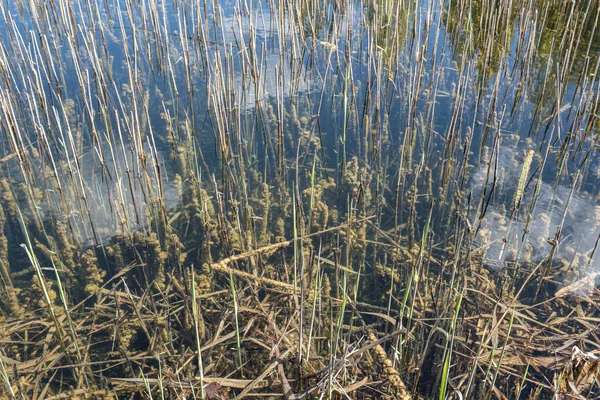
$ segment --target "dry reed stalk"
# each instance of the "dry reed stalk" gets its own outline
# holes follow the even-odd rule
[[[412,397],[408,391],[406,386],[400,377],[398,371],[394,368],[391,360],[387,356],[386,352],[380,344],[377,344],[374,349],[376,356],[383,369],[383,374],[388,381],[395,392],[399,400],[412,400]],[[370,332],[369,335],[369,340],[374,343],[377,342],[377,338],[374,333]]]
[[[262,277],[258,277],[250,273],[231,268],[227,266],[224,262],[212,264],[211,268],[215,271],[225,274],[231,274],[249,281],[254,282],[268,286],[282,289],[287,292],[291,293],[295,293],[294,285]],[[259,254],[258,250],[255,254]]]

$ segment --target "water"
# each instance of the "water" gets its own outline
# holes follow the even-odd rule
[[[375,264],[393,261],[400,269],[413,262],[421,249],[439,261],[434,270],[458,254],[475,254],[480,267],[522,280],[538,264],[548,264],[554,291],[575,278],[600,271],[596,247],[600,231],[598,128],[600,38],[596,1],[573,3],[527,1],[523,4],[502,3],[502,13],[483,1],[460,4],[423,0],[397,7],[370,2],[328,3],[294,7],[266,1],[196,3],[183,1],[138,2],[111,0],[96,3],[70,2],[1,4],[0,91],[0,175],[19,201],[20,215],[3,199],[8,242],[6,263],[18,284],[26,256],[20,245],[29,235],[56,250],[48,238],[56,236],[57,226],[67,226],[69,240],[81,250],[91,248],[104,257],[103,268],[119,268],[104,251],[104,246],[137,233],[156,234],[162,247],[174,233],[189,253],[183,264],[195,265],[298,236],[295,218],[303,235],[330,228],[354,218],[372,217],[376,231],[364,223],[355,236],[360,246],[343,256],[349,266],[372,273]],[[412,256],[396,256],[377,249],[386,236]],[[373,300],[379,295],[365,290],[365,297]]]

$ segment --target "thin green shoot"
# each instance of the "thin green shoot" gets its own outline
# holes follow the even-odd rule
[[[151,400],[153,399],[152,392],[149,382],[146,377],[141,367],[140,366],[140,371],[144,385],[145,388],[148,395],[148,398]]]
[[[450,369],[456,326],[459,313],[464,295],[464,289],[458,296],[451,324],[450,331],[447,335],[446,341],[446,345],[443,358],[444,359],[443,364],[439,398],[440,400],[444,400],[446,396],[447,387]]]
[[[160,392],[161,398],[161,400],[165,400],[165,395],[163,382],[164,378],[162,371],[162,364],[160,358],[160,356],[157,356],[158,365],[159,369],[158,378],[158,384]]]
[[[526,367],[522,378],[519,387],[519,389],[515,398],[517,400],[519,400],[523,389],[527,378],[530,365],[529,362]]]

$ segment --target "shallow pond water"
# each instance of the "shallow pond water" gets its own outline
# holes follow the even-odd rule
[[[494,281],[499,296],[533,305],[551,298],[574,282],[598,274],[600,263],[596,250],[600,233],[599,81],[600,43],[598,2],[418,0],[414,2],[262,1],[62,1],[0,3],[0,153],[1,205],[0,252],[7,316],[15,311],[20,298],[6,293],[45,277],[53,283],[62,272],[71,297],[81,300],[131,262],[151,266],[127,284],[139,291],[177,272],[292,239],[279,267],[255,258],[244,267],[255,276],[273,273],[303,287],[305,262],[314,265],[321,231],[338,232],[324,245],[337,269],[330,278],[338,299],[345,290],[358,300],[382,307],[405,327],[414,324],[412,312],[419,296],[433,299],[431,305],[420,304],[425,315],[444,297],[459,307],[457,274],[471,281]],[[394,362],[409,370],[410,350],[398,351]],[[338,262],[355,275],[340,272]]]

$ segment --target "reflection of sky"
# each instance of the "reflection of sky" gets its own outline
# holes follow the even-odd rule
[[[71,217],[72,222],[82,235],[81,244],[90,245],[94,243],[94,234],[89,226],[90,217],[96,231],[96,238],[105,243],[118,232],[129,235],[135,231],[148,228],[146,215],[155,215],[159,206],[158,202],[159,194],[165,209],[170,210],[178,206],[180,200],[178,191],[168,177],[163,176],[159,187],[152,161],[148,160],[148,167],[145,171],[150,178],[151,184],[150,188],[146,185],[143,176],[144,172],[136,167],[129,150],[123,153],[119,144],[112,153],[108,146],[103,146],[105,166],[92,162],[91,154],[84,155],[81,160],[83,181],[87,191],[94,193],[87,199],[90,206],[90,214],[79,215],[74,207],[71,211],[77,212]],[[147,155],[153,154],[153,150],[147,143],[144,149]],[[60,179],[64,182],[68,182],[69,176],[65,174]],[[160,155],[159,163],[164,166],[166,162]]]
[[[224,36],[214,38],[220,43],[217,47],[222,53],[223,48],[235,47],[238,42],[241,48],[235,50],[236,56],[234,84],[237,98],[242,102],[241,107],[245,109],[254,107],[259,103],[264,107],[269,99],[276,99],[278,91],[286,99],[292,92],[292,84],[300,92],[307,90],[311,85],[310,80],[305,76],[295,76],[296,71],[292,71],[292,64],[288,62],[278,53],[278,47],[272,44],[280,40],[278,33],[270,28],[276,21],[271,21],[271,13],[263,12],[241,19],[234,15],[223,17],[223,25],[228,28],[223,30]],[[241,64],[250,58],[252,51],[257,53],[256,59],[258,70],[249,72],[248,76],[243,76]],[[252,25],[254,36],[250,37],[250,25]],[[289,26],[287,19],[283,26]],[[291,33],[287,30],[284,37]],[[254,51],[249,47],[254,46]]]
[[[534,175],[525,191],[520,208],[513,213],[514,195],[521,172],[524,151],[517,148],[501,147],[498,163],[499,191],[492,199],[483,218],[475,241],[478,248],[485,250],[485,263],[493,268],[504,268],[504,262],[527,261],[537,263],[545,259],[550,255],[551,247],[548,240],[555,237],[557,230],[562,223],[562,229],[557,250],[553,256],[555,260],[563,260],[568,263],[578,261],[580,267],[584,267],[588,262],[600,233],[600,204],[591,196],[575,191],[571,197],[571,188],[567,179],[562,179],[557,186],[553,180],[544,178],[540,185],[536,201],[532,209],[533,193],[540,173]],[[487,164],[482,164],[473,175],[469,189],[476,199],[480,199],[484,188],[487,171]],[[478,218],[480,210],[474,210],[470,218],[474,227],[479,226]],[[541,160],[534,160],[527,178],[531,178]],[[600,270],[600,260],[596,253],[592,262],[595,269]],[[575,251],[586,256],[574,261]],[[529,225],[525,223],[530,212]],[[518,253],[520,259],[514,260]]]

